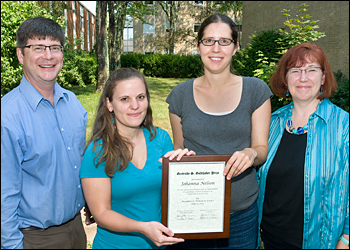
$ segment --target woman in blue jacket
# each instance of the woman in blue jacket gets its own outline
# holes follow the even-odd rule
[[[325,53],[319,46],[309,43],[302,43],[290,49],[281,59],[275,73],[270,80],[272,90],[279,97],[292,98],[292,102],[272,114],[269,138],[269,153],[266,161],[260,168],[257,176],[260,188],[258,200],[260,229],[265,248],[311,248],[315,249],[348,247],[349,231],[349,113],[331,103],[327,98],[333,95],[336,89],[336,82]]]

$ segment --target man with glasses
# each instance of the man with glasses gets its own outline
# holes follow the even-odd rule
[[[53,20],[42,17],[28,18],[21,24],[17,32],[17,56],[19,61],[23,66],[23,75],[20,85],[1,98],[1,248],[86,248],[86,237],[81,219],[80,212],[85,203],[79,177],[79,173],[86,137],[87,112],[73,93],[61,87],[56,83],[56,79],[63,66],[63,54],[65,38],[62,28]]]

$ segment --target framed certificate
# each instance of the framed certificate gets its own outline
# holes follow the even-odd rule
[[[226,162],[230,159],[231,155],[198,155],[196,156],[183,156],[180,161],[174,160],[171,161],[167,158],[163,158],[162,187],[162,216],[161,223],[173,231],[176,237],[187,239],[200,239],[229,238],[230,218],[231,182],[223,174]]]

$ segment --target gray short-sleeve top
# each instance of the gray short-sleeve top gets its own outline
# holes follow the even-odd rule
[[[235,110],[225,115],[210,115],[200,110],[196,105],[193,94],[193,85],[194,79],[183,82],[174,87],[165,101],[169,104],[169,111],[180,117],[183,131],[184,142],[184,146],[190,150],[195,151],[197,155],[222,154],[228,154],[232,155],[235,151],[239,151],[251,146],[251,119],[252,113],[262,105],[266,100],[272,96],[272,92],[266,83],[259,79],[254,77],[242,77],[243,81],[242,93],[240,102]],[[242,174],[231,179],[231,213],[244,210],[253,204],[257,198],[258,194],[258,184],[256,178],[256,169],[252,166]]]

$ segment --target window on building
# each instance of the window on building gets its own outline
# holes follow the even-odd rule
[[[133,40],[123,40],[123,52],[124,54],[133,53]]]
[[[195,23],[193,27],[193,32],[196,33],[197,33],[199,29],[201,24],[199,23]]]
[[[90,47],[89,46],[90,42],[89,39],[90,41],[89,36],[90,31],[90,27],[89,23],[90,25],[89,18],[89,12],[87,12],[87,18],[86,16],[87,20],[87,25],[86,30],[87,38],[87,42],[86,40],[88,51],[90,51]]]
[[[193,1],[195,6],[196,4],[197,6],[200,5],[204,5],[204,1]]]
[[[84,10],[83,6],[80,6],[80,19],[81,35],[81,49],[84,49],[84,31],[85,33],[84,27],[85,29],[84,24]]]
[[[143,29],[144,33],[155,33],[155,31],[154,24],[144,24]]]
[[[128,17],[127,15],[123,32],[123,53],[125,54],[134,52],[133,51],[133,24],[132,19],[129,15]]]
[[[123,31],[123,40],[129,40],[127,41],[133,40],[133,28],[131,27],[132,28],[128,27],[125,27]]]
[[[49,8],[50,14],[53,14],[53,4],[55,4],[51,1],[49,1]]]
[[[95,34],[94,29],[94,16],[92,16],[91,19],[92,26],[91,30],[92,44],[92,49],[94,45],[94,41],[95,37],[94,39]]]
[[[68,37],[68,28],[66,25],[65,30],[65,37]],[[67,9],[64,9],[64,15],[66,21],[67,19]]]
[[[164,16],[164,20],[165,32],[169,32],[170,26],[170,22],[169,22],[167,17],[165,13]],[[175,24],[175,27],[174,27],[176,31],[176,22]]]
[[[169,32],[170,30],[170,23],[166,22],[165,23],[165,32]]]
[[[74,43],[74,39],[76,38],[76,1],[72,1],[72,5],[73,19],[73,41]],[[74,46],[74,49],[76,49],[76,46]]]

